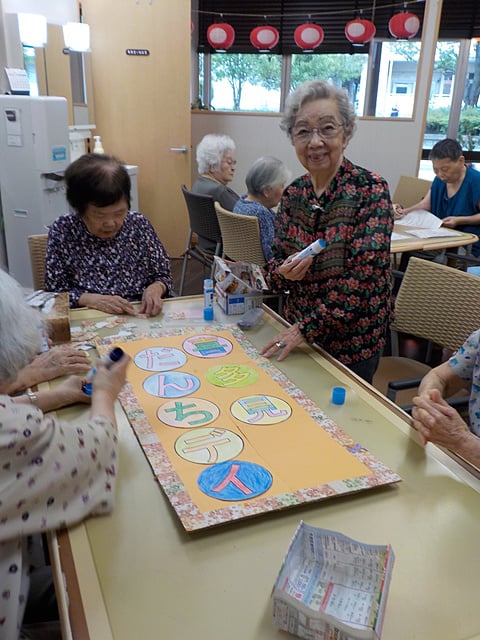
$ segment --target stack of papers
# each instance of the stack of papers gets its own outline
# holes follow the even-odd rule
[[[450,236],[459,236],[460,232],[442,226],[442,220],[430,212],[425,210],[415,210],[410,212],[400,219],[395,222],[397,227],[417,227],[414,229],[408,229],[408,234],[421,238],[441,237]]]

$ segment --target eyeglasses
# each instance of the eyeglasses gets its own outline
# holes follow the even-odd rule
[[[292,137],[295,142],[301,142],[305,143],[310,141],[315,133],[321,138],[327,140],[335,138],[343,127],[335,123],[329,123],[316,128],[300,127],[294,127],[291,131]]]

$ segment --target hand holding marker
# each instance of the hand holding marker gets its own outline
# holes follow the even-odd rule
[[[317,255],[325,248],[326,244],[323,239],[317,239],[297,254],[290,258],[287,263],[289,263],[300,260],[307,257],[313,257]]]
[[[116,347],[100,359],[105,364],[107,368],[111,368],[112,364],[120,360],[124,353],[120,347]],[[86,382],[82,386],[82,391],[86,394],[90,396],[92,393],[92,382],[94,377],[96,373],[96,368],[92,367],[88,373],[86,377]]]

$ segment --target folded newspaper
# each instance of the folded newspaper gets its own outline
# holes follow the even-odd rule
[[[272,592],[273,602],[273,624],[280,629],[309,640],[376,640],[380,640],[394,559],[394,554],[390,545],[372,545],[362,543],[337,532],[310,526],[302,521],[294,534]]]

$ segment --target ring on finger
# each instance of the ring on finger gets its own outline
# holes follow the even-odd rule
[[[285,342],[281,341],[277,341],[275,344],[275,346],[279,349],[284,348],[286,346]]]

